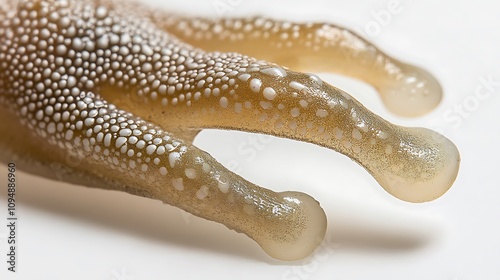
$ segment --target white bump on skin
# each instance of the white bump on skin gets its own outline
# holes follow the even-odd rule
[[[242,81],[246,82],[251,76],[250,74],[244,73],[246,74],[242,74],[237,77]]]
[[[385,153],[388,154],[392,154],[392,146],[388,145],[387,145],[385,149]]]
[[[213,91],[213,95],[217,97],[219,95],[220,91],[220,89],[218,88],[214,88]]]
[[[327,115],[328,117],[328,112],[326,110],[322,109],[318,109],[316,112],[316,116],[322,118],[326,117]]]
[[[267,120],[268,116],[266,113],[264,113],[260,115],[259,120],[261,122],[263,122]]]
[[[279,128],[283,127],[284,123],[283,121],[279,119],[279,121],[278,119],[275,123],[275,128],[279,129]]]
[[[334,127],[333,134],[334,132],[334,137],[337,139],[341,139],[343,136],[343,131],[340,129],[336,127],[335,129]]]
[[[369,129],[367,124],[364,122],[360,120],[359,124],[358,122],[356,126],[362,131],[366,133],[366,131],[367,133]]]
[[[223,180],[218,180],[218,186],[219,190],[223,193],[228,193],[229,189],[229,183],[222,181]]]
[[[50,134],[54,134],[56,132],[56,128],[55,124],[51,122],[47,127],[47,132]]]
[[[294,117],[298,117],[300,114],[300,109],[298,108],[292,108],[290,112],[291,116]]]
[[[235,112],[237,113],[241,113],[242,109],[243,109],[243,105],[240,103],[236,103],[234,109],[235,107]]]
[[[250,81],[250,88],[252,91],[257,93],[260,92],[261,87],[262,85],[262,81],[259,79],[258,79],[255,78]]]
[[[183,179],[181,178],[176,178],[171,180],[173,186],[176,190],[180,191],[184,190]]]
[[[228,99],[225,97],[221,97],[219,101],[220,106],[223,108],[227,108],[228,104]]]
[[[343,142],[342,140],[342,145],[346,148],[348,149],[352,147],[352,143],[350,141],[344,140]]]
[[[265,110],[269,109],[273,107],[272,104],[272,103],[264,101],[260,101],[259,103],[261,107]]]
[[[327,105],[328,105],[329,108],[332,109],[338,104],[335,100],[329,100]]]
[[[264,97],[269,100],[273,100],[275,99],[277,95],[276,91],[272,88],[270,87],[266,87],[263,92]]]
[[[267,68],[260,71],[261,73],[272,76],[277,77],[286,77],[287,75],[285,70],[281,68],[273,67],[275,68]]]
[[[173,152],[169,154],[169,163],[172,168],[174,168],[177,161],[179,160],[181,156],[180,154],[176,152]]]
[[[148,145],[146,149],[146,153],[149,155],[153,154],[156,150],[157,146],[156,148],[156,145]]]
[[[146,143],[144,140],[140,140],[136,143],[136,147],[139,149],[143,149],[145,147]]]
[[[300,100],[299,103],[301,106],[301,107],[306,108],[308,107],[308,102],[305,100]]]
[[[207,163],[203,163],[202,168],[202,169],[205,173],[209,173],[211,170],[211,166]]]
[[[300,92],[301,91],[307,88],[306,86],[298,82],[294,81],[293,81],[289,83],[289,86],[294,89]]]
[[[202,200],[207,197],[209,192],[209,188],[208,187],[203,185],[204,186],[201,186],[199,190],[196,193],[196,197],[201,200]]]
[[[346,109],[350,108],[349,107],[347,103],[348,102],[343,101],[345,100],[340,100],[340,102],[341,106],[345,108]]]
[[[105,18],[107,15],[107,9],[105,7],[101,6],[96,9],[96,17],[100,19]]]
[[[72,139],[73,139],[74,132],[71,130],[67,130],[66,134],[65,135],[65,139],[68,141]]]
[[[196,171],[192,168],[189,168],[185,169],[185,174],[187,178],[191,179],[195,179],[197,176],[197,175]]]
[[[350,95],[342,91],[340,91],[341,95],[347,100],[350,100],[351,99]]]
[[[353,152],[358,153],[362,152],[361,151],[361,148],[358,146],[356,145],[352,147]]]
[[[315,74],[309,73],[308,75],[310,76],[311,80],[312,80],[318,84],[318,85],[322,85],[322,81],[320,77]]]
[[[387,139],[389,135],[388,133],[382,131],[378,131],[377,136],[381,139]]]
[[[129,129],[122,129],[121,131],[120,129],[119,135],[125,137],[131,136],[132,135],[132,131]]]
[[[128,138],[122,137],[118,137],[115,143],[115,147],[117,148],[121,148],[125,143],[126,145],[127,139]]]
[[[104,145],[107,147],[109,147],[111,143],[111,141],[112,135],[109,133],[105,135],[104,140]]]
[[[138,142],[138,138],[134,136],[130,136],[132,137],[128,138],[128,142],[133,145],[134,145]]]
[[[67,50],[66,46],[62,45],[59,45],[56,50],[56,52],[58,55],[62,55],[66,54]]]
[[[362,136],[359,130],[355,128],[352,131],[352,137],[357,140],[361,140],[362,138]]]

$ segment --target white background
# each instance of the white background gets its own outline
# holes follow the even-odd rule
[[[444,99],[438,108],[428,115],[417,119],[403,119],[390,114],[382,105],[375,91],[369,85],[337,76],[321,74],[324,79],[352,94],[373,111],[396,124],[427,127],[439,130],[457,144],[462,156],[461,170],[455,184],[447,194],[432,203],[412,204],[400,201],[387,194],[365,170],[347,158],[335,152],[309,144],[267,137],[259,138],[258,146],[250,146],[252,134],[212,131],[202,132],[194,143],[251,181],[277,191],[296,190],[308,193],[320,201],[326,212],[329,224],[326,241],[316,254],[306,260],[294,263],[279,262],[267,257],[252,240],[221,225],[199,219],[170,206],[122,193],[85,188],[43,179],[18,172],[19,259],[18,274],[8,273],[5,261],[7,229],[3,224],[0,228],[0,279],[82,279],[127,280],[194,279],[333,279],[479,280],[500,279],[500,190],[498,164],[500,85],[500,22],[498,1],[400,1],[401,11],[382,24],[376,23],[374,14],[387,8],[389,1],[342,1],[196,0],[180,4],[170,1],[162,5],[178,11],[210,16],[219,16],[213,4],[226,3],[228,8],[221,16],[238,16],[265,15],[269,17],[299,21],[313,20],[333,23],[349,27],[397,58],[422,66],[437,76],[444,89]],[[0,218],[6,215],[6,166],[0,166]],[[364,32],[367,24],[379,24],[380,32],[376,34]],[[483,86],[482,79],[498,81],[489,91]],[[474,92],[479,88],[490,96],[479,100]],[[244,151],[249,148],[255,152],[255,157]],[[462,115],[457,110],[464,107]]]

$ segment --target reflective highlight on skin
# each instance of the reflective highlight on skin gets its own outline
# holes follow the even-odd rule
[[[21,0],[16,8],[2,5],[7,12],[0,13],[0,115],[4,121],[0,128],[0,158],[4,161],[15,159],[30,172],[48,177],[54,177],[46,166],[54,162],[63,165],[63,180],[94,187],[119,190],[163,201],[201,217],[221,223],[252,238],[272,257],[284,260],[301,259],[310,254],[323,239],[326,228],[326,217],[318,202],[306,194],[295,192],[278,193],[256,186],[226,169],[205,152],[192,145],[193,136],[202,128],[221,128],[258,132],[310,142],[339,151],[363,165],[389,193],[404,200],[417,202],[428,201],[440,196],[452,185],[458,171],[459,155],[455,146],[448,140],[434,132],[420,128],[405,128],[394,125],[374,115],[349,95],[322,81],[317,76],[292,71],[279,66],[235,53],[212,52],[194,48],[165,31],[170,28],[137,7],[119,2],[102,1],[97,5],[90,1]],[[211,40],[197,45],[210,49]],[[76,164],[68,164],[68,157],[77,159]]]

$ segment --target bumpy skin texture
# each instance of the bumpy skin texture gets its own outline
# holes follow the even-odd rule
[[[56,177],[49,166],[60,166],[57,177],[67,181],[94,187],[119,190],[163,201],[202,217],[224,224],[251,237],[272,257],[285,260],[301,259],[311,253],[322,240],[326,229],[326,217],[318,202],[306,194],[294,192],[278,193],[256,186],[224,168],[209,155],[192,145],[191,140],[201,128],[221,128],[258,132],[310,142],[339,151],[363,165],[389,193],[408,201],[421,202],[438,198],[452,185],[458,171],[459,153],[451,142],[437,133],[421,128],[405,128],[394,125],[374,115],[347,94],[321,81],[317,76],[291,71],[277,65],[238,54],[204,51],[180,41],[174,34],[200,47],[215,49],[220,35],[200,39],[183,28],[180,22],[191,23],[185,19],[155,16],[132,5],[109,1],[78,1],[30,0],[3,4],[0,16],[0,116],[3,121],[0,127],[0,159],[5,162],[13,160],[30,172],[48,177]],[[333,56],[353,38],[346,30],[349,40],[312,51],[291,45],[289,49],[315,61],[314,57]],[[282,61],[296,68],[315,66],[311,61],[295,62],[284,57]],[[296,40],[308,37],[316,25],[297,26],[301,30]],[[253,48],[222,40],[222,45],[250,52]],[[363,59],[354,58],[352,69],[364,69],[365,55]],[[256,38],[234,35],[250,45],[257,44]],[[389,77],[378,66],[365,72]],[[363,41],[374,57],[387,57]],[[383,86],[397,88],[399,84],[386,79]],[[228,26],[238,26],[227,23],[221,31],[233,32]],[[259,19],[244,22],[258,27]],[[345,73],[365,77],[353,70]],[[256,51],[255,55],[265,56],[265,51]],[[200,31],[208,27],[200,24]]]
[[[322,72],[333,72],[353,77],[368,82],[377,89],[386,107],[392,112],[400,116],[411,117],[420,116],[429,112],[438,105],[442,97],[442,91],[441,87],[435,78],[425,70],[411,65],[406,64],[388,56],[362,38],[348,30],[329,24],[310,23],[306,24],[299,24],[275,21],[263,18],[239,19],[225,19],[219,20],[199,18],[195,19],[160,13],[156,13],[153,18],[156,23],[180,39],[194,46],[202,48],[207,51],[234,51],[234,50],[288,67],[297,71]]]

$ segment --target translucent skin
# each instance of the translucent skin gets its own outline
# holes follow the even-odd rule
[[[129,4],[99,1],[99,5],[89,1],[30,0],[1,5],[5,11],[0,13],[0,116],[3,121],[0,127],[0,159],[5,162],[13,160],[32,173],[88,186],[123,191],[163,201],[204,218],[219,222],[254,239],[270,256],[284,260],[296,260],[308,256],[323,239],[326,228],[326,217],[318,202],[306,194],[295,192],[276,193],[253,184],[226,169],[205,152],[192,145],[192,139],[201,128],[220,128],[260,132],[315,143],[341,152],[364,166],[388,192],[404,200],[418,202],[433,200],[443,194],[452,184],[458,172],[459,156],[457,149],[450,141],[436,133],[422,128],[405,128],[394,125],[373,114],[347,94],[321,81],[317,76],[290,71],[276,65],[233,53],[209,52],[194,48],[166,32],[156,16],[150,20],[149,13]],[[61,165],[60,174],[54,174],[48,166],[55,163]],[[213,42],[209,40],[204,43],[208,49]]]

